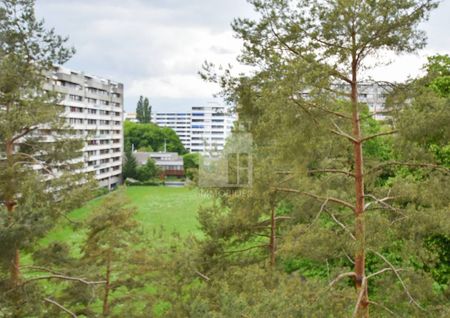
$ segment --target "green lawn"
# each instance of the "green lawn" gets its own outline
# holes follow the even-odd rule
[[[142,225],[145,232],[159,230],[162,226],[166,233],[177,232],[184,236],[191,234],[198,235],[202,235],[198,228],[197,215],[198,208],[203,205],[207,205],[210,201],[207,197],[203,195],[197,190],[184,187],[147,187],[133,186],[125,188],[126,193],[133,205],[138,208],[137,219],[142,222]],[[84,231],[74,230],[72,226],[68,222],[63,220],[63,223],[51,232],[41,243],[45,245],[54,241],[63,241],[71,244],[75,246],[79,244],[84,235]],[[83,207],[74,211],[69,214],[69,218],[75,221],[82,221],[100,204],[103,199],[109,195],[114,195],[114,192],[103,197],[92,200]]]
[[[197,216],[198,208],[203,205],[208,205],[211,201],[207,196],[203,195],[197,190],[184,187],[151,187],[129,186],[125,190],[128,197],[132,203],[138,210],[136,217],[141,223],[145,234],[159,229],[163,226],[165,235],[169,235],[173,232],[177,232],[183,236],[191,234],[201,236],[201,232],[198,227]],[[40,243],[43,247],[53,242],[64,242],[68,244],[72,247],[71,252],[75,257],[80,256],[81,252],[80,248],[83,243],[85,235],[85,231],[82,226],[72,225],[69,221],[62,219],[60,224],[45,237]],[[70,219],[80,224],[98,207],[101,202],[111,196],[116,195],[116,191],[88,202],[84,207],[75,210],[68,215]],[[157,317],[162,316],[168,305],[164,301],[156,304],[153,310],[153,314]],[[47,281],[43,283],[47,291],[52,291],[53,294],[58,294],[59,286]],[[23,263],[32,263],[31,256],[25,254],[22,259]],[[156,286],[147,286],[143,290],[150,293],[155,290]],[[92,305],[92,308],[97,308],[101,312],[101,304],[99,300],[98,304]],[[123,291],[118,290],[110,296],[120,295]]]

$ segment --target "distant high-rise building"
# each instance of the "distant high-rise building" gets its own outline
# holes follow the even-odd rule
[[[154,113],[152,116],[152,122],[153,122],[162,127],[169,127],[173,129],[176,133],[180,139],[184,146],[188,151],[190,150],[191,136],[191,112],[165,112],[163,113]]]
[[[192,106],[190,112],[159,112],[155,113],[152,119],[159,126],[172,128],[177,134],[186,149],[191,152],[196,152],[205,154],[223,150],[226,139],[230,136],[234,121],[236,120],[236,116],[230,112],[227,107],[214,104],[204,106]]]
[[[362,82],[358,84],[358,99],[360,103],[366,103],[369,107],[369,111],[374,115],[373,118],[380,120],[386,118],[384,113],[385,109],[386,96],[391,92],[392,88],[390,85],[384,83],[372,82]],[[335,84],[335,88],[341,91],[350,93],[350,88],[348,84]]]
[[[50,79],[45,88],[60,93],[63,98],[61,102],[65,109],[63,116],[75,131],[77,137],[83,138],[86,142],[83,152],[83,157],[79,159],[84,161],[83,171],[94,173],[101,187],[113,188],[121,182],[123,142],[123,95],[124,89],[123,84],[59,67],[50,74]]]

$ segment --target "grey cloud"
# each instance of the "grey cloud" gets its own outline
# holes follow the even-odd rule
[[[180,82],[170,80],[173,77],[178,78],[184,76],[190,78],[195,77],[204,59],[219,63],[233,63],[235,55],[239,53],[240,47],[239,42],[232,42],[232,38],[230,24],[235,17],[250,17],[255,15],[245,0],[37,0],[37,14],[46,20],[48,26],[55,27],[58,33],[69,36],[71,44],[76,47],[77,53],[67,65],[71,68],[110,78],[124,83],[126,88],[137,81],[155,83],[169,81],[175,91]],[[447,34],[450,2],[442,2],[439,9],[432,13],[430,21],[422,25],[429,35],[429,50],[450,52],[449,38]],[[154,99],[155,107],[183,105],[182,99],[160,98]],[[133,108],[138,96],[126,94],[127,109]],[[190,96],[185,96],[185,103],[200,102]]]

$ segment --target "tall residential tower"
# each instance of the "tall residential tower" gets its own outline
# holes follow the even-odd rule
[[[94,173],[101,187],[111,189],[117,186],[121,181],[123,142],[123,84],[59,67],[52,72],[50,81],[45,88],[60,93],[63,98],[61,105],[65,106],[65,111],[62,115],[75,131],[76,136],[86,140],[83,153],[84,171]]]

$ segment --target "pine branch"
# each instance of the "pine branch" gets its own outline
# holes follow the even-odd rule
[[[57,302],[53,300],[48,298],[44,298],[44,301],[54,305],[56,306],[71,316],[71,317],[75,318],[79,317],[77,315],[62,305]]]
[[[343,174],[348,176],[355,177],[355,174],[351,172],[345,170],[333,169],[314,169],[312,170],[308,170],[309,175],[310,174],[319,173],[334,173]]]
[[[265,247],[269,247],[268,246],[267,244],[261,244],[263,245],[258,245],[243,249],[239,250],[229,251],[224,251],[224,253],[228,254],[244,252],[244,251],[248,251],[253,249]]]
[[[355,237],[349,229],[348,231],[348,228],[335,217],[334,214],[330,213],[330,215],[337,224],[346,231],[353,240],[356,241],[356,238]]]
[[[307,230],[315,224],[315,223],[319,218],[321,214],[326,207],[327,204],[329,200],[328,197],[322,204],[318,213],[311,223],[309,225],[307,228]]]
[[[293,189],[287,188],[275,188],[276,191],[287,192],[295,193],[307,196],[314,198],[318,200],[326,200],[342,205],[351,209],[354,211],[355,209],[354,205],[346,201],[337,198],[331,197],[323,197],[310,193]]]
[[[196,270],[195,273],[205,280],[206,281],[210,281],[210,278],[204,274],[203,274],[200,272]]]
[[[307,106],[323,111],[327,113],[332,114],[338,117],[351,120],[351,117],[342,113],[330,110],[313,103],[305,101],[303,101]],[[290,100],[291,100],[296,104],[304,109],[304,107],[299,101],[294,98],[291,97]]]
[[[301,52],[298,51],[286,43],[281,37],[274,29],[272,25],[272,22],[270,22],[269,25],[270,28],[272,33],[276,38],[280,44],[284,47],[290,52],[306,61],[308,61],[302,56]],[[350,79],[335,69],[331,69],[333,70],[330,70],[330,75],[338,78],[343,81],[349,83],[347,84],[352,84],[352,83],[351,79]],[[310,33],[308,36],[309,36],[314,40],[318,41],[320,43],[319,39],[312,37]],[[349,49],[344,47],[340,46],[342,50],[343,49]]]
[[[427,163],[423,163],[405,162],[392,161],[390,162],[386,162],[379,165],[373,168],[366,173],[366,174],[370,174],[387,166],[395,165],[411,167],[422,168],[428,168],[433,169],[442,170],[446,172],[450,172],[450,169],[440,165]]]
[[[332,287],[335,284],[342,279],[346,277],[356,277],[356,273],[354,272],[348,272],[340,274],[334,279],[334,280],[329,283],[328,287]]]
[[[103,284],[107,282],[105,281],[89,281],[82,278],[74,277],[64,275],[60,275],[54,274],[56,275],[38,276],[40,277],[31,278],[23,282],[21,285],[22,286],[26,284],[30,283],[34,281],[45,280],[58,279],[71,281],[75,281],[88,285]]]
[[[388,312],[393,316],[395,317],[399,317],[399,315],[395,314],[395,313],[385,306],[376,302],[372,301],[369,301],[369,304],[374,304],[372,305],[378,306],[382,308]]]
[[[389,204],[384,201],[395,199],[396,197],[387,196],[387,197],[381,199],[377,199],[374,195],[369,194],[365,194],[364,196],[370,198],[374,200],[375,201],[369,202],[365,205],[364,210],[365,210],[373,203],[378,203],[383,206],[392,210],[396,212],[398,212],[398,210],[396,208]]]
[[[26,265],[24,266],[20,266],[20,269],[29,269],[33,271],[46,272],[56,275],[66,275],[60,272],[55,271],[45,267],[39,266],[30,265]]]
[[[360,138],[360,142],[364,142],[374,138],[387,135],[391,135],[396,133],[399,131],[397,130],[393,130],[391,131],[383,132],[375,134],[365,137],[361,139]]]
[[[346,250],[343,250],[344,254],[348,260],[348,261],[354,265],[355,263],[355,261],[344,251]]]
[[[366,293],[367,283],[367,279],[368,278],[364,277],[362,279],[361,289],[358,296],[357,302],[356,302],[352,317],[355,318],[356,318],[358,313],[358,309],[365,293]]]
[[[11,137],[11,142],[13,143],[19,139],[23,137],[33,131],[37,129],[39,127],[32,127],[34,128],[26,127],[25,127],[21,133],[17,135],[12,138]]]
[[[352,136],[346,133],[334,122],[332,122],[336,129],[337,130],[330,129],[331,132],[337,135],[344,137],[348,139],[354,143],[360,143],[360,141],[359,141]]]
[[[55,174],[47,167],[46,167],[44,163],[33,156],[22,152],[18,152],[14,154],[17,156],[22,156],[29,159],[34,163],[38,165],[51,176],[55,177]],[[14,165],[19,164],[24,162],[18,161],[13,164]],[[28,162],[27,162],[28,164],[30,163]]]
[[[392,271],[394,270],[390,267],[386,268],[384,268],[378,271],[367,276],[367,280],[368,279],[372,277],[376,276],[383,273],[387,271]],[[400,268],[398,269],[397,270],[397,271],[401,271],[404,270]]]
[[[372,250],[370,249],[373,253],[380,257],[392,270],[398,279],[402,286],[406,294],[412,303],[422,310],[425,310],[412,296],[409,291],[407,287],[403,281],[399,273],[398,274],[399,269],[395,268],[392,263],[388,262],[390,261],[380,253],[376,252],[378,251]]]

